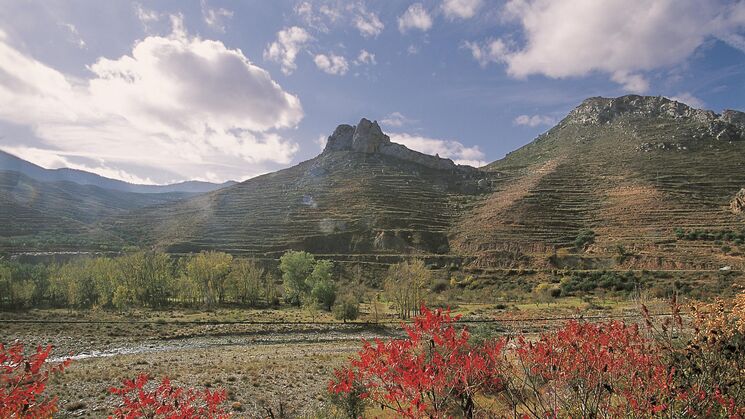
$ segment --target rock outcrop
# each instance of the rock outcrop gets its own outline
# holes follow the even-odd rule
[[[737,193],[730,203],[730,207],[731,211],[735,214],[742,214],[745,210],[745,187]]]
[[[337,127],[332,135],[328,138],[324,153],[336,151],[349,151],[365,153],[377,153],[397,158],[435,169],[442,170],[448,170],[469,167],[456,165],[452,160],[422,153],[409,149],[403,145],[392,142],[388,136],[384,134],[376,121],[371,121],[364,118],[355,126],[343,124]]]
[[[722,141],[740,141],[745,140],[745,113],[732,110],[725,110],[721,115],[709,110],[697,109],[680,102],[663,97],[629,95],[616,98],[593,97],[585,100],[562,121],[561,125],[575,124],[588,125],[592,124],[596,125],[610,123],[623,118],[654,118],[689,119],[701,125],[709,137]]]

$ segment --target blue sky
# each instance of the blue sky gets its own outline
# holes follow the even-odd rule
[[[0,148],[46,167],[73,167],[132,182],[165,183],[189,179],[216,181],[247,178],[294,164],[319,154],[323,141],[339,123],[355,123],[362,117],[378,120],[392,139],[424,152],[449,157],[461,163],[477,165],[499,159],[549,128],[586,97],[634,93],[666,96],[719,112],[726,108],[745,110],[745,2],[712,0],[594,0],[268,1],[223,1],[219,0],[118,2],[37,0],[4,2],[0,10]]]

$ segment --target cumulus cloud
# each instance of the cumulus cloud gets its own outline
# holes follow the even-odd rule
[[[373,65],[377,64],[375,54],[371,53],[364,49],[359,52],[357,59],[352,62],[356,65],[361,65],[366,64]]]
[[[703,100],[693,95],[689,92],[681,92],[674,96],[670,97],[670,99],[686,104],[694,108],[702,109],[706,106]]]
[[[225,32],[224,19],[232,18],[234,13],[232,11],[222,8],[210,8],[208,5],[206,0],[201,0],[200,4],[201,4],[202,15],[206,24],[213,29],[220,32]]]
[[[349,68],[347,60],[342,56],[331,54],[327,55],[323,54],[317,54],[314,58],[314,62],[319,69],[329,74],[336,75],[345,75]]]
[[[34,154],[37,161],[93,162],[86,169],[125,180],[147,180],[146,176],[133,173],[132,167],[165,170],[176,180],[208,177],[215,181],[243,177],[262,164],[288,164],[298,149],[297,144],[280,137],[278,130],[294,127],[304,117],[299,98],[286,92],[273,80],[268,72],[252,63],[240,50],[230,49],[218,41],[206,40],[188,35],[179,16],[173,19],[173,32],[167,36],[149,36],[135,43],[131,52],[118,58],[100,58],[87,67],[91,75],[84,79],[69,76],[19,51],[0,37],[0,119],[15,124],[29,127],[42,143],[36,150],[25,151],[26,155]],[[23,155],[24,151],[16,148],[15,153]]]
[[[135,13],[138,19],[147,30],[149,25],[160,20],[161,15],[155,11],[148,9],[144,8],[141,4],[136,2],[133,5]]]
[[[291,74],[297,67],[295,60],[297,55],[307,44],[312,38],[305,29],[295,26],[280,30],[277,34],[277,40],[269,44],[265,50],[263,56],[265,60],[272,61],[280,64],[283,73],[287,75]]]
[[[404,145],[409,148],[423,153],[452,159],[457,164],[469,165],[475,167],[481,167],[488,163],[483,160],[485,156],[478,146],[468,147],[457,141],[438,139],[404,133],[393,133],[389,135],[392,141]]]
[[[413,3],[398,19],[398,24],[399,30],[403,33],[411,29],[415,29],[427,32],[432,26],[433,22],[429,13],[421,3]]]
[[[520,125],[532,127],[536,127],[542,125],[548,126],[552,126],[556,124],[555,118],[549,116],[543,115],[520,115],[515,118],[514,122],[516,125]]]
[[[377,15],[362,8],[356,12],[356,15],[354,21],[355,26],[363,37],[375,37],[383,31],[384,25]]]
[[[473,17],[481,6],[484,0],[444,0],[441,7],[445,16],[452,20],[457,18],[462,19],[468,19]]]
[[[644,92],[650,87],[643,72],[678,64],[683,61],[708,39],[718,38],[738,48],[745,49],[738,41],[742,37],[736,32],[745,27],[745,3],[716,0],[704,2],[697,0],[609,0],[600,2],[595,0],[510,0],[504,5],[503,14],[505,19],[517,22],[522,30],[515,38],[524,39],[524,44],[498,54],[472,54],[480,63],[505,62],[509,75],[520,78],[537,74],[553,78],[584,76],[594,72],[604,73],[627,90],[635,92]]]
[[[394,112],[389,114],[380,121],[384,126],[391,127],[400,127],[405,125],[409,125],[418,121],[406,117],[406,116],[399,112]]]

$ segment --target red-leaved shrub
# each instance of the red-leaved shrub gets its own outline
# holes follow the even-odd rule
[[[174,387],[168,378],[163,378],[158,386],[150,390],[146,389],[150,378],[145,374],[141,374],[133,380],[124,379],[122,388],[111,388],[110,393],[121,396],[121,404],[109,418],[124,419],[147,418],[182,419],[196,419],[200,418],[213,419],[227,418],[231,416],[220,406],[227,398],[225,390],[210,391],[209,389],[199,390],[191,388]]]
[[[456,329],[453,324],[459,317],[451,317],[449,311],[437,310],[431,311],[422,306],[420,317],[416,317],[412,326],[404,326],[408,339],[363,341],[363,348],[351,362],[351,367],[335,371],[335,379],[329,383],[329,391],[333,394],[353,394],[362,399],[371,401],[406,417],[448,417],[454,414],[472,418],[476,407],[474,397],[478,394],[500,392],[503,383],[499,372],[505,340],[498,340],[479,347],[472,347],[469,343],[469,332],[465,329]]]
[[[52,351],[51,345],[43,349],[40,345],[33,354],[27,357],[24,353],[24,345],[18,341],[8,346],[0,343],[0,418],[47,418],[57,411],[57,398],[44,395],[47,382],[51,375],[62,372],[69,364],[69,360],[53,365],[46,362]]]

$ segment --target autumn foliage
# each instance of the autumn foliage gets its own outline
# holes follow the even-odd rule
[[[328,390],[348,416],[362,416],[364,405],[392,410],[398,415],[408,417],[511,417],[532,418],[581,417],[609,418],[648,417],[745,417],[745,352],[742,335],[745,329],[745,294],[732,301],[692,306],[690,324],[686,327],[678,305],[673,301],[673,314],[658,324],[646,313],[647,326],[616,321],[596,323],[570,321],[558,330],[530,338],[519,336],[489,341],[478,345],[470,344],[467,328],[456,328],[457,317],[452,317],[448,311],[423,309],[411,326],[404,326],[408,338],[363,343],[363,347],[346,368],[336,370]]]
[[[47,361],[52,351],[51,345],[44,348],[39,346],[33,354],[26,356],[24,352],[24,345],[18,341],[8,346],[0,343],[0,418],[49,418],[57,411],[57,398],[44,395],[49,378],[53,375],[62,372],[68,365],[70,361],[65,361],[51,366]]]
[[[123,419],[148,418],[181,419],[222,419],[231,416],[221,407],[227,396],[225,390],[210,391],[209,389],[199,390],[174,386],[168,378],[163,378],[157,386],[148,386],[150,379],[146,374],[141,374],[133,380],[125,379],[121,388],[111,388],[110,392],[121,397],[121,405],[115,410],[110,418]]]

